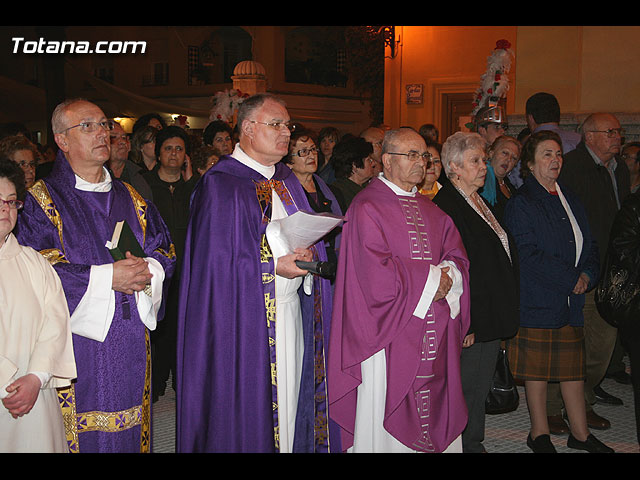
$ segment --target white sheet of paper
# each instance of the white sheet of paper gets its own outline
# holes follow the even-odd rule
[[[303,211],[298,211],[293,214],[284,218],[271,221],[267,227],[267,233],[269,237],[277,238],[282,247],[285,249],[287,254],[292,253],[297,248],[307,248],[311,246],[340,224],[345,218],[328,213],[310,213]]]

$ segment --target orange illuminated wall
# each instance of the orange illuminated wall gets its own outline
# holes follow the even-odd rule
[[[385,122],[393,127],[402,126],[413,126],[417,128],[424,123],[439,123],[443,93],[474,92],[480,83],[480,77],[487,69],[487,58],[496,46],[496,41],[506,38],[512,45],[512,49],[516,48],[517,27],[503,26],[489,27],[463,26],[395,26],[398,56],[386,59],[385,80]],[[423,104],[406,104],[406,85],[423,85]],[[513,108],[513,95],[510,90],[507,100],[508,114]],[[514,77],[515,60],[511,69],[510,80]],[[387,47],[387,56],[391,52]]]
[[[507,115],[523,116],[525,102],[530,95],[539,91],[545,91],[555,94],[559,101],[563,113],[579,116],[596,111],[637,114],[640,110],[640,26],[396,26],[397,56],[386,59],[385,78],[385,122],[393,127],[404,126],[418,127],[425,123],[439,123],[442,117],[443,98],[463,92],[474,92],[480,83],[480,77],[487,69],[487,59],[499,39],[508,39],[515,54],[509,75],[510,89],[507,95]],[[406,90],[408,85],[422,86],[422,103],[406,104]]]

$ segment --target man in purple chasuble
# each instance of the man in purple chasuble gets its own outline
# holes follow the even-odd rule
[[[288,252],[268,233],[268,223],[301,210],[311,211],[302,187],[289,168],[279,161],[287,154],[290,135],[289,116],[285,104],[270,94],[257,94],[245,100],[238,111],[239,142],[231,156],[224,156],[204,174],[194,190],[181,279],[182,288],[178,314],[177,409],[176,435],[178,452],[328,452],[340,447],[336,426],[329,423],[324,352],[328,343],[331,296],[330,282],[298,268],[294,260],[327,260],[322,240],[309,248]]]
[[[149,330],[155,329],[157,320],[162,318],[162,302],[164,286],[173,273],[175,262],[174,248],[166,227],[154,205],[146,202],[131,186],[112,177],[103,165],[109,158],[111,124],[98,106],[84,100],[70,100],[60,104],[53,113],[52,124],[55,139],[60,149],[50,175],[36,183],[30,190],[18,223],[16,232],[20,242],[37,250],[49,260],[60,277],[71,314],[71,323],[78,376],[70,388],[59,392],[70,452],[151,452],[151,411]],[[116,222],[126,220],[146,256],[140,259],[128,253],[126,259],[115,262],[105,245],[111,239]]]
[[[345,218],[335,286],[335,294],[328,360],[329,400],[331,416],[342,429],[342,449],[352,452],[441,452],[461,451],[460,436],[466,424],[467,414],[460,379],[460,352],[469,324],[468,259],[459,234],[451,219],[426,197],[417,193],[416,185],[421,182],[430,161],[424,140],[413,129],[401,128],[386,133],[383,145],[383,172],[355,197]]]

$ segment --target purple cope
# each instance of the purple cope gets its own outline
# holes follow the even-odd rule
[[[277,417],[277,395],[272,368],[275,338],[273,332],[273,259],[264,233],[270,218],[272,189],[276,190],[288,214],[301,210],[311,211],[302,186],[288,167],[281,163],[276,164],[275,173],[270,180],[230,156],[223,156],[198,182],[191,198],[191,214],[186,240],[178,316],[177,363],[178,378],[176,435],[178,452],[278,452]],[[328,280],[314,276],[313,296],[299,290],[303,317],[304,356],[294,439],[294,452],[328,452],[340,447],[337,427],[328,420],[327,393],[324,353],[328,340],[331,311],[331,286]],[[321,240],[313,248],[315,260],[327,260],[324,245]]]

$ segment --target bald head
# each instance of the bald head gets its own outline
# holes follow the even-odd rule
[[[373,152],[371,157],[375,162],[374,168],[374,172],[375,176],[382,170],[382,144],[384,139],[385,133],[382,129],[375,127],[370,127],[361,132],[360,137],[363,138],[373,146]]]
[[[424,155],[428,154],[425,139],[414,130],[409,128],[400,128],[400,129],[388,131],[385,135],[382,147],[382,155],[383,169],[385,178],[393,183],[405,191],[410,191],[416,186],[421,183],[425,175],[427,166]]]
[[[606,166],[615,155],[620,154],[622,132],[619,121],[615,115],[608,113],[595,113],[586,118],[582,126],[582,131],[584,142],[598,157]]]

